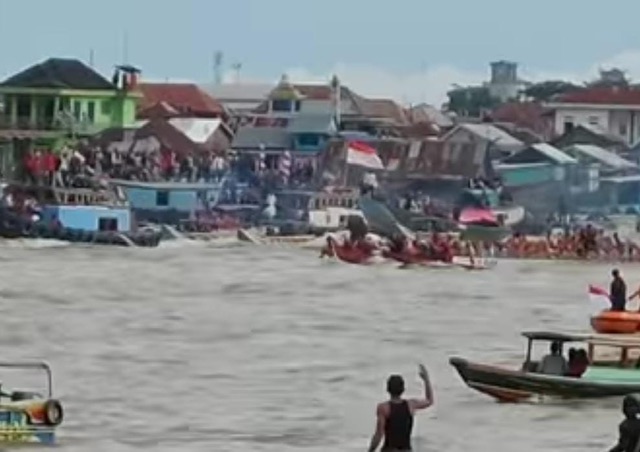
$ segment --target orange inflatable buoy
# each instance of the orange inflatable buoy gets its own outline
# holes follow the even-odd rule
[[[610,311],[606,310],[591,318],[591,326],[597,333],[610,334],[631,334],[640,331],[640,312],[614,311]]]

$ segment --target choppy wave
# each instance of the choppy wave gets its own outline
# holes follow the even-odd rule
[[[408,395],[421,393],[414,366],[424,361],[432,372],[436,393],[436,407],[416,420],[416,450],[541,451],[605,449],[614,438],[619,415],[619,400],[575,404],[499,405],[465,387],[446,360],[451,354],[518,366],[525,346],[518,333],[529,328],[577,329],[586,327],[589,307],[583,291],[587,283],[607,282],[608,268],[598,265],[575,267],[541,262],[501,261],[493,272],[400,271],[387,265],[376,268],[326,264],[314,252],[270,247],[221,247],[212,252],[211,243],[183,245],[167,249],[62,248],[35,252],[18,247],[3,248],[0,270],[5,277],[0,280],[0,353],[4,359],[46,359],[53,365],[57,392],[66,407],[66,419],[61,431],[61,451],[180,451],[363,451],[373,428],[375,404],[384,398],[384,381],[389,373],[405,374]],[[26,380],[0,374],[5,387],[22,386]]]

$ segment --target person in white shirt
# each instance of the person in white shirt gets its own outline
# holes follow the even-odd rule
[[[559,342],[553,342],[550,347],[550,354],[544,356],[538,365],[537,372],[549,375],[563,376],[566,375],[569,369],[567,360],[562,355],[560,352],[561,347]]]

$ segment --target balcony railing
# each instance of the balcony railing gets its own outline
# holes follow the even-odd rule
[[[54,131],[65,132],[69,134],[75,134],[86,135],[96,133],[106,128],[110,127],[110,124],[98,124],[61,118],[57,119],[51,118],[37,118],[33,119],[28,117],[18,117],[13,119],[8,115],[0,114],[0,130],[21,130],[44,131]]]

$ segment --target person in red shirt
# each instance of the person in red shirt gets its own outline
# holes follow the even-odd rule
[[[569,350],[568,371],[567,376],[576,378],[580,378],[584,373],[587,369],[589,362],[588,355],[584,349],[575,349],[573,348]]]
[[[53,154],[51,150],[47,150],[43,156],[42,164],[46,181],[47,184],[52,185],[54,176],[56,169],[57,164],[56,160],[56,156]]]

